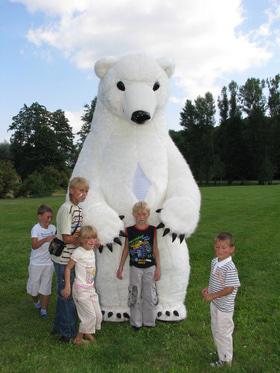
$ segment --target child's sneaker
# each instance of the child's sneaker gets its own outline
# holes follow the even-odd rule
[[[47,311],[45,309],[41,309],[40,312],[40,317],[44,319],[47,319],[48,318]]]
[[[210,363],[210,366],[213,367],[221,367],[227,365],[227,366],[231,366],[231,361],[225,361],[220,360]]]
[[[35,308],[38,309],[42,308],[41,307],[40,301],[39,300],[36,304],[35,302],[33,303]]]

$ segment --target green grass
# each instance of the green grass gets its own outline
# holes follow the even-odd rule
[[[211,336],[209,306],[202,301],[199,290],[208,284],[210,262],[213,255],[213,238],[220,230],[228,230],[235,235],[237,248],[234,259],[239,271],[241,286],[236,303],[234,345],[235,360],[232,368],[220,368],[220,371],[243,372],[279,372],[280,358],[279,338],[280,310],[279,294],[280,262],[280,228],[280,185],[272,186],[243,186],[202,188],[202,204],[201,219],[198,229],[188,242],[192,269],[186,302],[188,307],[188,318],[180,323],[158,323],[156,329],[132,332],[128,323],[122,324],[104,323],[101,332],[97,335],[98,342],[86,348],[60,344],[49,333],[54,312],[55,296],[51,297],[50,320],[40,320],[25,291],[30,245],[30,230],[36,220],[36,209],[41,202],[51,204],[55,212],[64,199],[60,196],[43,199],[0,200],[0,239],[1,245],[0,276],[0,321],[1,333],[0,372],[163,372],[210,372],[209,364],[215,356],[210,354],[215,350]]]

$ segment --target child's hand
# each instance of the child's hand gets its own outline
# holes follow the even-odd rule
[[[53,240],[56,236],[55,235],[51,235],[46,237],[46,242],[49,242]]]
[[[203,288],[201,292],[203,297],[204,297],[204,295],[208,293],[208,288],[204,288],[204,290]]]
[[[209,294],[208,292],[208,288],[204,288],[202,291],[202,295],[204,300],[207,302],[212,301],[213,299],[213,294]]]
[[[69,287],[65,287],[61,292],[62,296],[66,299],[70,297],[71,293],[71,288]]]
[[[154,279],[155,281],[159,281],[161,276],[160,268],[158,267],[156,267],[154,274]]]
[[[123,278],[123,268],[118,268],[116,275],[118,279],[122,280]]]

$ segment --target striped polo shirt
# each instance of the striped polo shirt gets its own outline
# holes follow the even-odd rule
[[[214,293],[222,290],[226,287],[235,287],[232,293],[223,297],[217,298],[212,301],[219,310],[223,312],[232,312],[234,309],[234,302],[237,292],[239,286],[240,288],[240,283],[237,270],[230,256],[222,261],[218,262],[218,258],[214,258],[211,263],[211,270],[209,282],[208,293]]]
[[[74,205],[71,201],[66,201],[59,209],[57,213],[56,219],[57,227],[57,237],[62,240],[62,235],[65,234],[69,235],[73,234],[74,230],[80,231],[79,230],[82,224],[83,220],[82,208],[78,205]],[[68,262],[75,248],[72,244],[67,244],[63,250],[61,256],[58,257],[53,255],[51,256],[53,261],[60,264],[66,265]]]

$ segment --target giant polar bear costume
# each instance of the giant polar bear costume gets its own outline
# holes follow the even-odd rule
[[[109,321],[123,321],[129,318],[128,297],[129,265],[127,259],[123,280],[117,280],[116,273],[123,248],[117,244],[124,241],[122,234],[125,226],[133,225],[132,207],[138,200],[145,200],[151,208],[150,224],[159,225],[158,234],[158,242],[161,264],[161,279],[157,283],[158,300],[157,311],[157,318],[166,321],[178,321],[186,318],[186,308],[184,304],[190,271],[188,250],[184,238],[190,236],[199,222],[200,196],[198,187],[187,164],[169,136],[164,112],[169,90],[169,80],[174,70],[174,64],[167,59],[155,60],[146,55],[137,54],[115,59],[111,57],[100,59],[95,65],[95,71],[100,80],[96,107],[92,123],[92,128],[85,141],[72,175],[85,177],[89,181],[90,189],[83,206],[85,223],[96,226],[103,250],[97,251],[97,265],[96,286],[99,297],[104,320]]]

